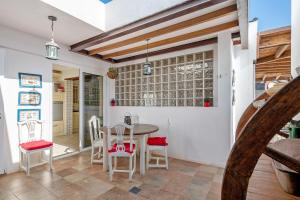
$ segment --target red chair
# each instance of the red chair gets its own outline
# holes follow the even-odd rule
[[[20,158],[20,168],[26,171],[26,175],[30,175],[30,155],[34,153],[42,152],[48,150],[50,151],[49,157],[49,161],[50,170],[52,170],[52,162],[53,142],[50,142],[42,139],[43,126],[43,122],[39,120],[31,120],[27,121],[23,121],[18,123],[19,144]],[[23,155],[25,155],[26,165],[27,166],[23,165]],[[36,131],[39,129],[39,132]]]
[[[149,137],[147,141],[147,161],[146,165],[147,169],[152,168],[164,168],[168,169],[168,163],[167,146],[168,148],[167,138],[165,137]],[[159,151],[163,153],[164,153],[164,157],[160,157],[156,156],[156,157],[151,155],[151,151]],[[153,158],[154,159],[156,160],[156,164],[150,164],[150,162]],[[164,164],[160,164],[160,160],[164,160]]]

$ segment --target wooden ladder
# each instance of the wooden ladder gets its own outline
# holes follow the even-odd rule
[[[300,173],[300,161],[280,152],[268,145],[273,136],[277,134],[285,137],[289,136],[285,133],[281,132],[281,128],[300,112],[300,77],[297,77],[273,95],[270,96],[266,93],[264,93],[255,100],[267,99],[266,103],[261,108],[257,109],[251,103],[248,107],[240,119],[237,129],[237,139],[228,158],[224,174],[222,189],[222,200],[245,200],[247,195],[249,179],[251,176],[259,158],[263,153],[293,170]]]

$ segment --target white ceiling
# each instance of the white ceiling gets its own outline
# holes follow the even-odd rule
[[[48,15],[55,15],[58,19],[54,26],[55,41],[63,44],[70,45],[88,38],[92,37],[101,33],[102,31],[88,24],[49,5],[44,3],[39,0],[0,0],[0,25],[7,26],[21,31],[29,33],[33,35],[47,39],[51,37],[51,31],[50,27],[51,23],[48,19]]]

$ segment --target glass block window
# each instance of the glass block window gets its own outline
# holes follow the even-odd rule
[[[142,64],[136,64],[119,67],[118,70],[119,75],[115,83],[115,98],[118,106],[167,106],[180,107],[184,106],[191,107],[203,107],[205,101],[209,101],[211,106],[213,106],[214,99],[214,64],[213,51],[206,51],[159,60],[151,62],[153,67],[152,75],[148,76],[143,75]]]

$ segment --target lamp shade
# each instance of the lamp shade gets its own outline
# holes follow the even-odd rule
[[[145,62],[143,66],[143,74],[146,75],[151,75],[152,73],[152,66],[150,62]]]
[[[54,39],[51,39],[51,41],[46,43],[45,45],[46,47],[46,58],[53,60],[57,60],[58,59],[58,55],[59,45],[54,42]]]

